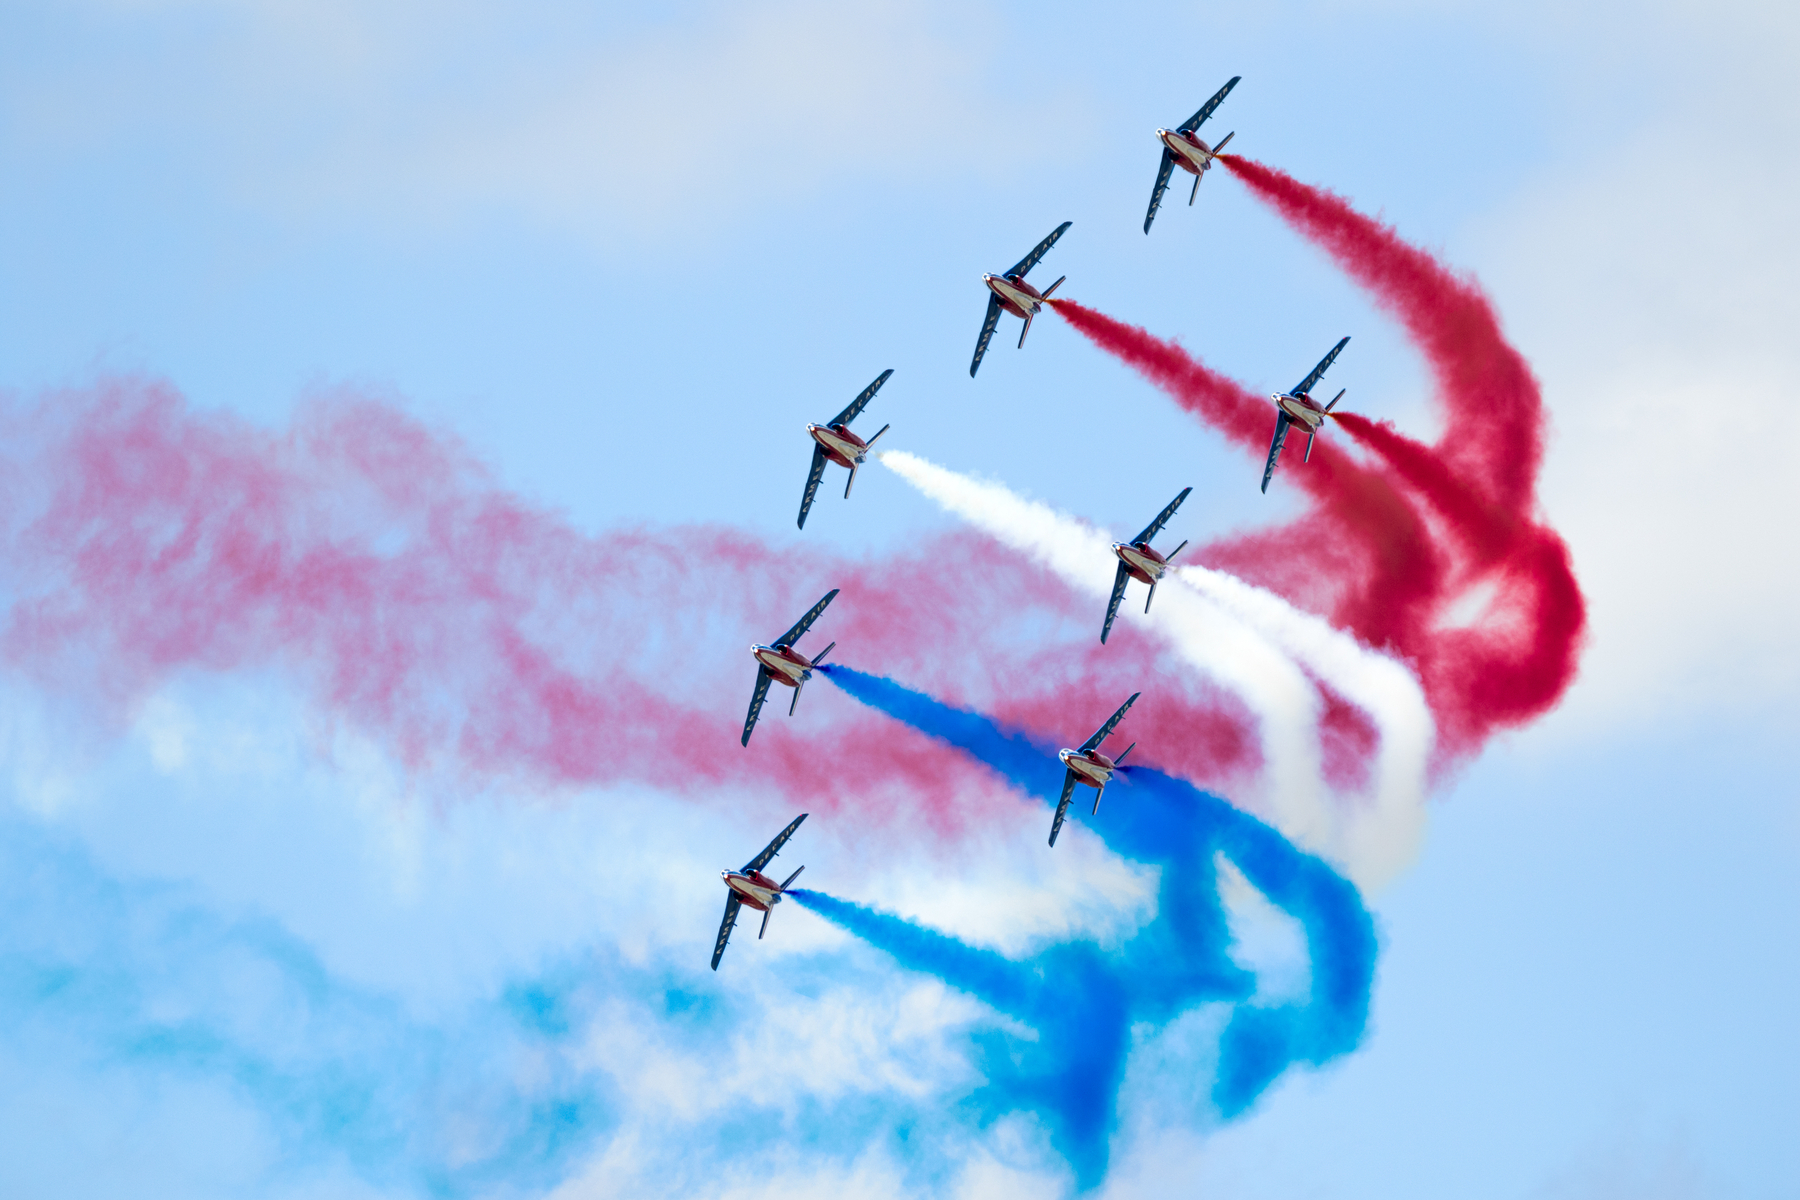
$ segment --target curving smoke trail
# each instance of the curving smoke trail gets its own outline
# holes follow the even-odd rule
[[[1162,866],[1155,917],[1115,950],[1081,942],[1060,943],[1016,961],[877,910],[815,892],[795,892],[795,899],[916,971],[931,973],[1030,1027],[1032,1037],[994,1031],[975,1046],[987,1083],[973,1099],[986,1118],[1022,1110],[1038,1114],[1086,1190],[1104,1178],[1134,1024],[1163,1025],[1205,1003],[1228,1004],[1207,1094],[1212,1108],[1225,1120],[1241,1114],[1292,1064],[1322,1064],[1357,1047],[1366,1025],[1377,946],[1373,923],[1353,884],[1264,824],[1215,796],[1153,768],[1139,767],[1099,816],[1080,819],[1121,856]],[[1021,790],[1054,804],[1063,775],[1054,747],[886,679],[840,665],[828,668],[827,677],[861,701],[978,759]],[[1228,860],[1257,891],[1300,923],[1305,939],[1311,976],[1304,997],[1282,1003],[1257,996],[1254,979],[1232,960],[1229,926],[1219,890],[1218,859]]]
[[[1506,340],[1491,305],[1476,283],[1451,271],[1339,197],[1238,156],[1221,159],[1295,229],[1318,245],[1385,310],[1396,317],[1427,361],[1448,420],[1443,444],[1426,447],[1349,413],[1339,423],[1381,459],[1381,469],[1366,467],[1325,441],[1304,467],[1288,462],[1283,472],[1317,504],[1300,522],[1202,550],[1206,563],[1261,584],[1417,666],[1437,720],[1440,748],[1454,758],[1472,754],[1498,729],[1522,724],[1551,707],[1572,682],[1585,625],[1584,605],[1562,539],[1536,519],[1535,482],[1542,458],[1544,413],[1537,384],[1522,356]],[[1258,458],[1265,452],[1274,417],[1265,401],[1196,360],[1178,344],[1068,300],[1051,304],[1079,330]]]
[[[1419,685],[1406,668],[1275,595],[1212,569],[1180,567],[1165,582],[1158,608],[1140,620],[1178,655],[1242,699],[1257,720],[1266,766],[1257,796],[1285,835],[1341,863],[1366,887],[1384,882],[1410,860],[1420,832],[1434,724]],[[1087,593],[1100,613],[1117,563],[1103,534],[1082,522],[1015,494],[1001,484],[968,478],[903,451],[887,451],[879,460],[933,500],[1009,547],[1034,557]],[[1320,737],[1332,715],[1314,680],[1373,722],[1371,741],[1357,746],[1357,760],[1372,767],[1370,804],[1327,806]],[[1136,624],[1141,617],[1133,610],[1125,620]]]
[[[825,811],[852,803],[875,819],[886,805],[924,812],[939,830],[958,827],[982,811],[975,771],[924,772],[907,737],[876,736],[884,721],[811,692],[795,722],[771,707],[747,751],[737,744],[753,671],[745,645],[774,637],[830,586],[844,591],[803,649],[835,639],[887,670],[904,671],[970,703],[996,703],[1004,679],[1008,719],[1044,723],[1073,695],[1109,696],[1144,676],[1168,680],[1168,720],[1190,731],[1180,769],[1205,780],[1242,778],[1259,760],[1243,714],[1228,698],[1196,690],[1145,647],[1124,647],[1103,659],[1086,652],[1088,612],[1055,577],[974,537],[950,537],[879,562],[849,560],[797,546],[774,549],[736,530],[711,527],[581,533],[566,518],[501,489],[461,446],[381,402],[341,395],[305,405],[289,429],[269,433],[226,415],[195,412],[165,384],[115,379],[31,404],[0,396],[0,660],[67,708],[72,720],[120,728],[147,697],[185,673],[272,669],[298,681],[325,720],[378,740],[414,772],[453,774],[465,788],[516,779],[547,788],[624,780],[707,794],[779,783]],[[1023,618],[1043,637],[993,636]]]

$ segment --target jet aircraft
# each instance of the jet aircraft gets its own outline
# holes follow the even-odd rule
[[[1025,322],[1018,345],[1021,349],[1033,317],[1041,310],[1042,304],[1067,277],[1061,277],[1041,294],[1025,280],[1025,276],[1073,223],[1065,220],[1026,256],[1002,275],[983,274],[983,281],[991,292],[985,317],[971,364],[970,375],[974,377],[996,328],[1002,309],[1022,318]]]
[[[821,482],[827,461],[849,468],[849,474],[844,495],[848,499],[858,466],[866,461],[869,450],[890,426],[886,425],[865,442],[847,427],[863,410],[893,373],[889,368],[879,376],[827,425],[809,424],[806,430],[816,443],[799,513],[798,526],[802,528]]]
[[[1242,77],[1234,76],[1190,118],[1174,130],[1159,128],[1155,134],[1163,146],[1160,165],[1144,224],[1144,231],[1147,235],[1170,181],[1173,169],[1177,166],[1196,176],[1190,198],[1190,207],[1194,202],[1200,182],[1215,158],[1234,135],[1234,130],[1213,147],[1197,136],[1197,128],[1208,118]]]
[[[810,660],[793,649],[793,645],[812,625],[839,592],[835,587],[772,645],[752,645],[751,651],[758,664],[758,673],[740,744],[746,747],[765,700],[770,682],[775,681],[796,689],[790,706],[790,716],[795,711],[800,691],[813,672],[835,646],[834,641],[814,658]]]
[[[762,872],[808,816],[804,812],[789,824],[764,850],[738,871],[722,871],[721,876],[728,889],[725,911],[718,933],[711,961],[712,970],[716,971],[733,930],[741,905],[747,905],[764,913],[758,936],[759,940],[764,936],[773,907],[803,870],[803,865],[779,884]]]
[[[1186,539],[1165,557],[1150,546],[1150,542],[1173,515],[1191,491],[1191,487],[1182,490],[1140,534],[1129,542],[1114,542],[1111,549],[1120,560],[1116,573],[1100,640],[1104,645],[1117,613],[1128,581],[1134,578],[1151,586],[1144,611],[1148,614],[1157,584],[1168,568],[1168,564],[1187,543]]]
[[[1107,721],[1078,749],[1061,749],[1057,755],[1066,767],[1065,779],[1049,838],[1049,846],[1054,846],[1069,807],[1076,783],[1097,788],[1093,812],[1097,812],[1104,789],[1119,765],[1135,745],[1135,741],[1114,760],[1097,750],[1099,745],[1109,736],[1141,693],[1133,693]]]
[[[1314,438],[1333,408],[1348,389],[1343,389],[1328,403],[1321,407],[1309,393],[1351,338],[1346,335],[1291,392],[1270,395],[1277,408],[1277,421],[1260,488],[1265,495],[1291,424],[1299,424],[1307,431],[1307,443],[1303,462],[1309,461]]]

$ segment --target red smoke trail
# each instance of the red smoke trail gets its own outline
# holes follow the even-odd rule
[[[1400,322],[1431,368],[1454,438],[1437,450],[1458,476],[1505,510],[1528,513],[1535,505],[1535,485],[1543,454],[1543,412],[1538,385],[1524,357],[1507,342],[1491,304],[1474,278],[1456,274],[1422,250],[1404,241],[1395,229],[1356,211],[1347,199],[1240,156],[1223,155],[1227,167],[1298,232],[1328,253],[1336,264]]]
[[[1191,777],[1223,787],[1258,767],[1254,727],[1242,707],[1169,668],[1144,639],[1128,639],[1101,657],[1067,655],[1057,636],[1010,644],[1003,633],[1020,619],[1090,642],[1101,612],[1048,575],[972,536],[947,537],[883,562],[850,561],[717,528],[617,531],[594,536],[497,486],[460,446],[379,403],[344,397],[311,403],[285,433],[260,432],[231,417],[195,413],[167,386],[117,380],[28,407],[0,396],[0,650],[9,665],[81,713],[118,726],[149,693],[184,675],[273,667],[296,679],[318,710],[389,747],[409,768],[483,782],[561,786],[637,780],[670,789],[737,792],[906,816],[953,828],[988,794],[984,771],[824,687],[808,686],[797,720],[781,711],[791,693],[776,688],[748,750],[737,742],[755,671],[745,647],[774,637],[830,586],[844,591],[802,648],[840,642],[836,658],[914,680],[956,703],[982,706],[1045,736],[1062,736],[1146,683],[1160,730],[1159,758]]]
[[[1320,246],[1398,320],[1427,359],[1448,418],[1445,444],[1430,448],[1348,413],[1340,423],[1383,460],[1392,477],[1364,469],[1326,442],[1315,448],[1311,464],[1286,476],[1308,492],[1319,507],[1295,525],[1204,550],[1209,563],[1262,582],[1377,645],[1391,648],[1417,665],[1440,726],[1440,745],[1453,756],[1473,752],[1495,729],[1519,724],[1549,709],[1573,680],[1586,614],[1565,544],[1535,518],[1535,483],[1543,452],[1543,409],[1537,384],[1523,356],[1506,341],[1491,305],[1474,280],[1455,274],[1337,196],[1235,155],[1221,158],[1294,228]],[[1051,302],[1077,328],[1261,459],[1272,431],[1273,413],[1263,400],[1195,360],[1178,344],[1068,301]],[[1411,501],[1422,500],[1442,523],[1439,537]],[[1471,598],[1481,602],[1478,614],[1456,611]]]
[[[1421,520],[1385,477],[1362,466],[1322,439],[1305,469],[1285,475],[1311,494],[1320,506],[1301,523],[1216,543],[1200,552],[1205,563],[1281,592],[1294,602],[1324,613],[1371,645],[1397,650],[1440,591],[1444,567]],[[1055,310],[1096,344],[1132,366],[1186,409],[1220,428],[1230,441],[1263,456],[1275,426],[1274,404],[1193,358],[1183,346],[1069,300],[1052,300]]]

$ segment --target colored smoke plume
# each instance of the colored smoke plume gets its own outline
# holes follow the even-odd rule
[[[1241,1115],[1292,1064],[1322,1064],[1356,1048],[1365,1030],[1377,947],[1372,921],[1353,884],[1258,820],[1216,797],[1156,769],[1138,766],[1097,817],[1076,816],[1074,828],[1091,830],[1124,857],[1162,866],[1155,917],[1116,949],[1064,941],[1017,961],[871,908],[807,890],[792,893],[802,904],[891,955],[903,966],[938,977],[1030,1027],[1035,1036],[1020,1037],[999,1029],[977,1037],[975,1050],[985,1083],[972,1099],[986,1120],[1020,1110],[1037,1113],[1086,1190],[1103,1180],[1134,1027],[1162,1026],[1206,1003],[1228,1004],[1206,1101],[1225,1120]],[[1054,805],[1063,773],[1052,746],[893,682],[839,665],[827,677],[863,702],[977,758],[1020,790]],[[1265,899],[1300,922],[1311,973],[1304,997],[1280,1002],[1257,996],[1256,980],[1231,959],[1232,937],[1219,891],[1218,857],[1228,860]]]
[[[414,772],[446,772],[473,787],[519,778],[542,788],[632,780],[689,792],[774,784],[824,811],[850,803],[876,821],[887,811],[949,830],[982,814],[978,772],[921,767],[914,736],[811,688],[790,722],[777,695],[746,751],[737,743],[755,672],[745,646],[772,639],[832,585],[844,591],[801,648],[816,651],[833,639],[872,662],[1039,728],[1081,696],[1108,697],[1159,680],[1171,733],[1186,729],[1184,772],[1208,781],[1238,779],[1258,765],[1243,710],[1140,646],[1088,654],[1089,608],[1052,576],[971,536],[947,537],[875,563],[762,541],[724,527],[609,530],[594,536],[498,485],[461,445],[380,402],[342,394],[305,403],[289,429],[265,432],[229,415],[194,411],[167,385],[128,379],[49,395],[36,405],[0,396],[0,658],[78,722],[116,731],[156,689],[192,674],[271,669],[295,680],[327,721],[375,740]]]
[[[1273,594],[1206,567],[1180,567],[1166,580],[1152,615],[1126,608],[1115,631],[1145,627],[1180,656],[1241,699],[1256,719],[1266,767],[1248,797],[1287,836],[1343,865],[1365,886],[1379,885],[1410,860],[1419,834],[1434,724],[1420,687],[1406,668]],[[879,459],[930,498],[1001,543],[1044,563],[1092,598],[1094,621],[1102,611],[1117,563],[1104,536],[1088,525],[994,483],[961,475],[903,451],[887,451]],[[1369,721],[1368,735],[1327,772],[1320,746],[1343,721]],[[1368,802],[1328,806],[1324,775],[1342,790],[1369,791]],[[1161,704],[1159,693],[1139,708],[1151,715]]]
[[[1429,365],[1448,430],[1440,446],[1424,446],[1347,412],[1338,423],[1379,457],[1383,470],[1364,468],[1324,438],[1304,467],[1287,453],[1277,476],[1305,489],[1317,506],[1298,522],[1201,551],[1202,560],[1277,591],[1417,666],[1438,723],[1441,747],[1453,757],[1474,753],[1496,730],[1525,723],[1550,708],[1573,681],[1586,612],[1562,539],[1536,519],[1535,483],[1543,452],[1544,413],[1539,389],[1524,358],[1506,340],[1491,304],[1474,280],[1455,274],[1344,199],[1238,156],[1225,155],[1229,169],[1397,318]],[[1273,411],[1244,389],[1195,360],[1181,345],[1066,300],[1052,303],[1076,328],[1261,460],[1273,430]],[[1294,558],[1330,586],[1295,578]],[[1320,531],[1331,531],[1335,545],[1321,544]]]

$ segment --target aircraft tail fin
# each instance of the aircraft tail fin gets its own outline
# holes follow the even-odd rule
[[[1146,601],[1145,613],[1148,614],[1152,602],[1157,585],[1154,581],[1151,585]]]
[[[844,495],[845,500],[849,498],[859,464],[853,461],[850,467]]]
[[[764,909],[764,914],[759,931],[758,938],[760,941],[766,933],[767,928],[772,911],[772,907]]]
[[[794,696],[790,704],[790,717],[794,714],[800,694],[804,686],[804,678],[796,685]]]
[[[779,891],[785,892],[799,876],[804,869],[804,866],[800,866],[780,886]]]
[[[1310,462],[1310,453],[1313,446],[1317,430],[1309,431],[1305,450],[1303,456],[1303,463]]]
[[[1340,391],[1325,407],[1324,411],[1329,413],[1342,398],[1347,391],[1347,389],[1340,389]]]
[[[835,646],[835,640],[822,651],[812,659],[812,666],[816,667],[823,662],[826,657]]]
[[[1066,274],[1052,284],[1041,294],[1043,299],[1048,300],[1052,294],[1066,279]]]
[[[1018,348],[1022,348],[1032,322],[1034,314],[1028,314],[1025,318],[1024,324],[1018,344]]]
[[[1195,173],[1195,179],[1192,191],[1191,190],[1189,205],[1192,206],[1197,198],[1197,192],[1201,181],[1204,177],[1204,171],[1200,171]]]
[[[1099,806],[1105,790],[1105,785],[1101,785],[1097,790],[1095,802],[1092,810],[1093,814],[1097,814]]]

